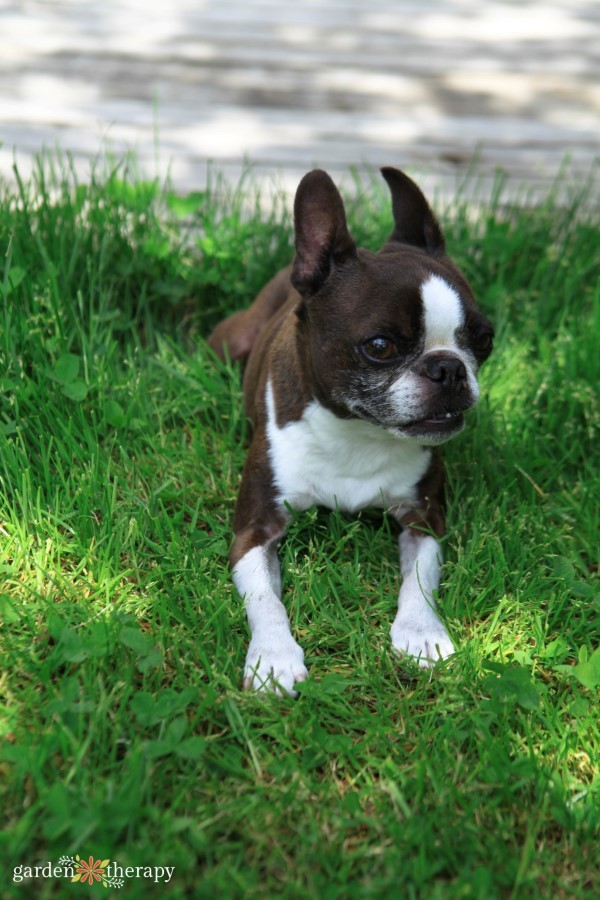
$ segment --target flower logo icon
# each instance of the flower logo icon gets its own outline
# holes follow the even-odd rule
[[[99,882],[106,888],[119,888],[123,887],[124,879],[108,872],[107,868],[110,864],[110,859],[100,860],[95,860],[93,856],[89,857],[88,861],[82,860],[78,853],[75,858],[68,856],[61,857],[59,861],[59,865],[69,867],[76,872],[71,878],[71,882],[84,884],[88,883],[92,886],[95,882]]]
[[[71,880],[74,882],[89,883],[91,886],[95,881],[102,882],[106,881],[105,873],[105,869],[111,860],[107,859],[102,861],[95,860],[91,855],[87,862],[76,857],[79,865],[74,876]]]

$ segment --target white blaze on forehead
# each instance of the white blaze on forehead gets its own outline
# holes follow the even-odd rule
[[[436,275],[432,275],[421,285],[421,294],[423,302],[425,331],[425,352],[437,347],[449,347],[456,348],[455,333],[464,323],[464,312],[459,295],[444,279]]]

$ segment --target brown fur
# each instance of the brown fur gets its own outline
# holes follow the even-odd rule
[[[227,354],[232,361],[247,358],[265,326],[289,297],[291,265],[277,274],[265,285],[249,308],[234,313],[219,323],[206,341],[222,361]]]

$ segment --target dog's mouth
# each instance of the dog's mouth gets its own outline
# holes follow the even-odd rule
[[[384,417],[374,414],[373,410],[358,404],[354,405],[352,412],[360,418],[384,427],[398,437],[419,438],[426,439],[427,443],[440,443],[452,437],[463,429],[465,424],[465,412],[469,410],[474,403],[470,403],[459,409],[443,409],[431,412],[422,418],[395,422],[385,421]]]
[[[402,425],[401,429],[403,433],[416,436],[423,435],[449,435],[464,428],[464,410],[435,413],[422,419],[413,421]]]

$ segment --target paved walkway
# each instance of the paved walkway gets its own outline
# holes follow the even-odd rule
[[[600,3],[596,0],[294,0],[172,0],[160,4],[145,0],[0,0],[0,173],[10,176],[13,152],[25,172],[35,151],[58,144],[71,151],[84,175],[103,144],[118,152],[135,147],[147,174],[170,172],[179,190],[195,189],[205,183],[207,159],[235,178],[246,156],[260,173],[276,174],[290,188],[309,167],[319,163],[338,176],[352,165],[396,164],[450,178],[474,163],[485,177],[501,165],[519,182],[553,179],[565,154],[570,153],[576,169],[587,170],[600,151]]]

